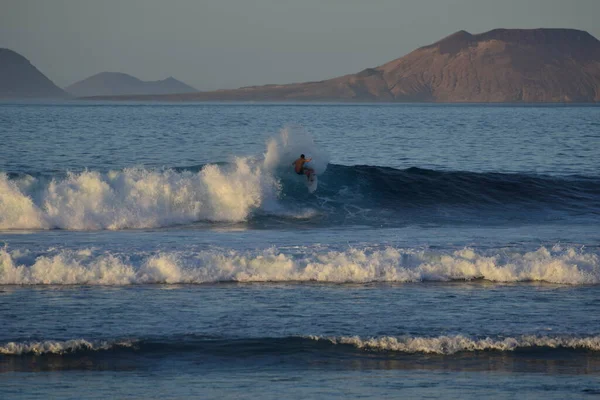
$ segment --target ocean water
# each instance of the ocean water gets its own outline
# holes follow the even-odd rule
[[[145,398],[336,398],[588,398],[600,395],[600,106],[221,104],[0,103],[0,398]],[[290,162],[304,152],[319,176],[318,190],[309,194],[303,177],[294,174]]]

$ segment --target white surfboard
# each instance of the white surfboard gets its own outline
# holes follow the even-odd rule
[[[309,193],[312,193],[316,191],[318,184],[318,182],[317,175],[313,173],[310,178],[306,183]]]

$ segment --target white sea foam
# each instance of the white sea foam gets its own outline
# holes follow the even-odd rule
[[[345,283],[442,281],[482,279],[498,282],[538,281],[575,285],[600,283],[600,262],[597,254],[573,248],[542,248],[531,252],[496,255],[482,254],[469,248],[447,253],[390,248],[380,250],[350,249],[343,251],[331,251],[307,248],[296,254],[287,254],[272,247],[261,251],[241,252],[228,249],[193,252],[136,253],[134,258],[124,254],[114,254],[88,249],[78,251],[55,249],[35,256],[21,252],[11,252],[6,248],[0,250],[0,284],[32,285],[37,284],[88,284],[105,285],[203,283],[231,281],[242,282],[266,282],[307,281]]]
[[[0,173],[0,229],[21,228],[26,228],[42,229],[48,227],[44,220],[44,215],[27,194],[22,191],[18,181],[10,181],[6,174]],[[22,186],[26,186],[34,178],[28,177],[25,179],[21,180]]]
[[[392,351],[406,353],[418,353],[441,354],[447,355],[462,352],[489,351],[514,351],[520,349],[539,347],[577,349],[600,351],[600,336],[582,337],[556,337],[528,335],[498,339],[489,338],[477,339],[456,335],[457,336],[423,337],[395,337],[361,338],[357,336],[349,337],[326,337],[312,336],[308,338],[319,341],[326,341],[336,344],[351,345],[361,349],[375,351]]]
[[[289,171],[292,162],[298,158],[301,154],[305,154],[306,158],[310,158],[314,159],[308,165],[314,169],[317,174],[323,174],[327,167],[330,157],[327,151],[316,144],[312,136],[300,127],[287,127],[280,132],[279,135],[272,137],[267,144],[267,150],[264,156],[264,166],[267,171],[285,170]]]
[[[104,174],[92,171],[68,174],[65,178],[53,180],[45,185],[30,181],[35,179],[28,176],[26,183],[9,181],[6,175],[0,175],[0,229],[38,229],[57,228],[75,230],[146,228],[188,223],[199,220],[216,221],[245,221],[252,211],[259,208],[266,202],[276,202],[280,188],[278,181],[270,174],[262,172],[260,167],[254,167],[249,159],[237,159],[234,164],[226,167],[208,165],[198,172],[153,171],[139,168],[114,171]]]
[[[7,355],[16,355],[31,354],[35,355],[54,354],[63,354],[72,353],[80,351],[94,351],[109,350],[116,347],[132,347],[135,343],[132,341],[89,341],[82,339],[71,339],[73,340],[59,341],[20,342],[10,342],[0,346],[0,354]]]

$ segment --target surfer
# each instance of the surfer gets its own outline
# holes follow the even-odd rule
[[[312,160],[312,158],[306,159],[304,154],[301,154],[299,158],[292,163],[294,167],[296,173],[300,175],[306,175],[309,181],[311,176],[314,172],[314,170],[310,168],[306,168],[304,165]]]

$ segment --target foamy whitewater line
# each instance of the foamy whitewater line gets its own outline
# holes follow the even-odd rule
[[[135,341],[89,341],[82,339],[72,339],[74,340],[60,341],[21,342],[23,343],[10,342],[0,346],[0,354],[7,355],[19,355],[30,354],[34,355],[55,354],[66,354],[84,351],[102,351],[117,348],[129,348],[135,345]]]
[[[498,282],[540,281],[575,285],[600,283],[600,263],[598,254],[578,249],[555,246],[551,250],[541,246],[536,252],[484,254],[469,248],[446,253],[421,250],[389,248],[377,250],[351,248],[345,251],[324,251],[320,249],[306,249],[300,254],[289,255],[272,248],[260,251],[242,252],[227,249],[219,250],[156,253],[114,254],[91,249],[76,250],[50,249],[44,254],[34,254],[27,251],[0,249],[0,284],[17,285],[72,285],[195,284],[221,282],[272,282],[305,281],[345,283],[445,281],[482,279]]]
[[[135,168],[105,173],[90,171],[69,174],[64,178],[47,181],[29,176],[11,181],[6,174],[0,173],[0,229],[48,229],[89,230],[163,227],[203,220],[235,222],[246,220],[253,210],[277,201],[281,185],[272,175],[248,159],[239,158],[230,166],[208,165],[196,173],[190,171],[176,172],[172,170],[157,171]]]
[[[406,353],[419,353],[451,355],[461,352],[490,351],[499,351],[504,352],[537,347],[576,349],[600,351],[600,336],[580,337],[560,337],[538,336],[532,335],[494,339],[488,337],[483,339],[475,339],[459,335],[454,336],[442,336],[430,338],[424,337],[399,337],[361,338],[357,336],[351,337],[329,337],[309,336],[310,339],[318,341],[327,341],[333,344],[351,345],[361,350],[380,351],[392,351]]]
[[[361,350],[369,351],[396,352],[412,354],[416,353],[450,355],[465,352],[491,351],[506,352],[536,348],[584,350],[600,352],[600,336],[577,337],[573,336],[548,336],[526,335],[502,338],[472,338],[461,335],[453,336],[423,337],[404,336],[400,337],[383,337],[363,338],[356,336],[327,337],[323,336],[306,336],[302,339],[318,342],[326,342],[335,345],[349,345]],[[0,345],[0,355],[47,355],[51,354],[60,355],[81,352],[134,348],[143,350],[145,340],[136,339],[88,341],[84,339],[73,339],[64,341],[10,342]],[[259,340],[264,341],[267,346],[272,341],[280,342],[280,339],[266,338]],[[168,349],[169,341],[165,341],[161,345]],[[229,347],[235,348],[237,342],[233,340]],[[198,345],[202,347],[207,344],[201,341]],[[180,341],[171,339],[172,344]],[[193,351],[191,345],[188,351]],[[222,341],[217,345],[222,346]],[[273,346],[282,344],[277,343]]]

